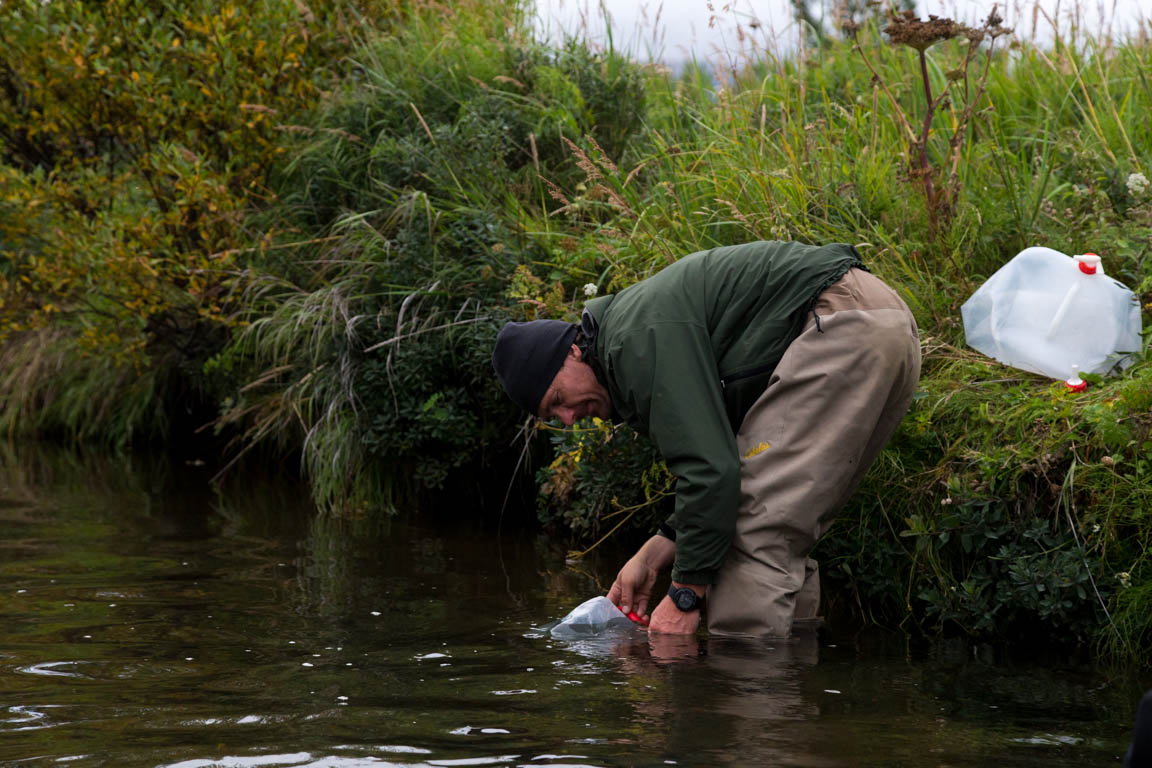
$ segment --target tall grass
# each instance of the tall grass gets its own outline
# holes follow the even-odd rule
[[[225,419],[245,426],[248,445],[272,438],[301,447],[317,498],[332,507],[386,498],[398,468],[435,486],[513,433],[515,416],[492,386],[485,354],[503,317],[575,317],[586,285],[617,291],[693,251],[754,239],[850,242],[910,302],[923,329],[925,379],[904,427],[821,547],[831,582],[873,621],[957,628],[979,635],[1022,633],[1057,624],[1078,640],[1099,639],[1114,655],[1141,649],[1149,634],[1142,591],[1152,573],[1145,563],[1152,468],[1144,459],[1152,366],[1143,361],[1077,397],[1036,376],[1000,368],[964,347],[957,308],[983,278],[1028,244],[1103,254],[1109,271],[1149,298],[1152,198],[1139,176],[1149,169],[1147,115],[1152,99],[1145,77],[1152,46],[1078,39],[1043,48],[1010,37],[993,17],[979,29],[925,27],[908,18],[898,35],[880,15],[865,18],[800,53],[771,55],[748,44],[717,68],[696,65],[679,74],[627,62],[612,50],[592,53],[577,39],[550,51],[529,39],[520,7],[464,5],[445,17],[418,16],[406,31],[365,48],[357,80],[336,96],[285,172],[277,238],[303,241],[299,260],[273,264],[250,301],[251,323],[232,352],[258,370]],[[638,498],[636,470],[651,461],[650,447],[618,430],[598,430],[550,441],[556,458],[541,469],[543,514],[584,548],[625,519],[634,527],[648,526],[668,497],[653,466]]]
[[[167,433],[169,413],[158,405],[164,401],[165,382],[153,370],[143,371],[115,360],[82,350],[66,331],[40,329],[19,334],[0,348],[0,433],[9,441],[18,436],[38,433],[74,442],[102,441],[120,448]]]

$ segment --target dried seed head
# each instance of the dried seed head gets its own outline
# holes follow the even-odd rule
[[[890,21],[885,30],[893,44],[903,44],[920,51],[925,50],[937,42],[964,34],[967,28],[953,20],[930,15],[928,21],[920,21],[912,10],[891,14]]]

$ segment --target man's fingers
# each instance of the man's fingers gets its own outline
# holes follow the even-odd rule
[[[618,607],[626,614],[629,610],[631,605],[632,591],[632,587],[627,583],[627,579],[622,578],[622,573],[613,584],[609,591],[607,596],[608,600]]]
[[[614,601],[625,614],[630,611],[633,605],[633,596],[631,584],[623,583],[622,582],[618,601]]]
[[[643,591],[637,590],[633,596],[635,602],[632,606],[637,613],[646,612],[649,604],[650,594],[648,591]]]

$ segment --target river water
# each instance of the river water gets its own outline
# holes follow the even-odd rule
[[[184,464],[0,449],[0,766],[144,766],[169,768],[423,766],[1113,766],[1127,745],[1135,702],[1152,680],[1145,673],[1097,670],[1057,660],[1006,661],[1004,652],[957,642],[918,643],[889,634],[827,631],[785,642],[747,644],[694,641],[653,644],[639,631],[575,643],[558,642],[538,628],[601,590],[618,563],[616,556],[570,568],[556,544],[521,523],[497,529],[495,515],[465,501],[387,521],[317,516],[291,481],[246,473],[213,490],[205,468]]]

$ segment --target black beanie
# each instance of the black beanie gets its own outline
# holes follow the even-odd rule
[[[512,400],[527,412],[537,415],[541,401],[556,375],[561,368],[577,332],[576,324],[555,320],[537,320],[523,323],[509,322],[499,331],[492,357],[493,366],[502,387]]]

